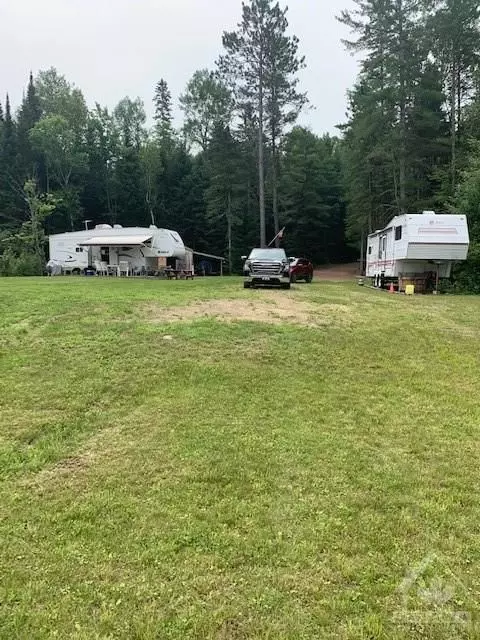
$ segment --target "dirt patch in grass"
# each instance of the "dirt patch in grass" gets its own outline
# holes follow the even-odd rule
[[[337,325],[342,326],[349,326],[351,310],[347,305],[333,304],[314,305],[285,292],[272,292],[260,292],[261,297],[254,299],[221,299],[202,302],[196,302],[187,306],[168,308],[149,305],[147,311],[148,318],[154,322],[170,322],[212,318],[225,322],[250,321],[277,325],[288,323],[313,327]]]
[[[90,468],[94,459],[94,455],[80,453],[79,455],[66,458],[61,460],[52,466],[44,469],[32,476],[25,477],[21,483],[25,486],[43,493],[46,488],[54,489],[58,488],[59,483],[63,485],[83,474]]]

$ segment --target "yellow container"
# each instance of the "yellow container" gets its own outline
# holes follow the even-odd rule
[[[414,295],[415,291],[415,286],[410,284],[411,285],[407,285],[405,291],[406,295]]]

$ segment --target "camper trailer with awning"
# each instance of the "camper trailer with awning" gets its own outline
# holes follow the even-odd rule
[[[392,282],[402,292],[409,283],[418,284],[420,289],[433,280],[433,288],[438,289],[439,280],[451,277],[453,265],[457,262],[467,260],[470,241],[466,215],[438,214],[432,211],[426,211],[422,214],[407,214],[395,217],[385,228],[369,235],[367,243],[366,276],[373,279],[375,286],[384,286]]]
[[[102,224],[92,229],[53,235],[49,236],[50,259],[61,265],[64,272],[81,273],[90,268],[98,271],[100,265],[108,271],[116,272],[123,265],[132,274],[155,272],[173,262],[180,262],[185,270],[194,265],[186,265],[193,259],[185,247],[182,239],[177,232],[152,226],[148,228],[140,227],[125,227]]]

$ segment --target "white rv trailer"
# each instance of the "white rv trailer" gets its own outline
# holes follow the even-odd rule
[[[450,277],[453,264],[467,259],[470,241],[466,215],[436,214],[432,211],[427,211],[422,214],[408,214],[395,217],[385,228],[369,235],[367,245],[366,276],[372,278],[377,286],[382,282],[397,282],[402,290],[402,282],[411,277],[420,277],[434,272],[437,279]]]
[[[97,263],[105,263],[109,266],[116,267],[122,262],[128,262],[130,273],[143,273],[156,270],[165,265],[168,259],[175,259],[182,263],[182,268],[190,268],[184,264],[190,257],[180,236],[177,232],[152,226],[148,228],[112,226],[105,224],[101,224],[92,229],[53,235],[49,236],[50,259],[61,265],[62,269],[74,273],[81,273],[89,267],[95,268]]]

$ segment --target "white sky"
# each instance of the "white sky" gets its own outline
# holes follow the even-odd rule
[[[112,107],[124,96],[141,97],[145,102],[147,113],[151,114],[154,85],[162,77],[168,81],[175,103],[195,69],[212,67],[221,50],[221,35],[224,30],[233,30],[241,17],[241,0],[0,0],[0,99],[4,104],[5,93],[9,92],[12,104],[18,106],[31,69],[34,73],[53,66],[82,90],[89,105],[96,102]],[[290,30],[300,38],[300,50],[307,58],[307,68],[301,75],[301,89],[307,91],[314,109],[302,116],[302,123],[320,134],[326,131],[335,132],[335,125],[344,121],[346,108],[346,90],[352,86],[358,70],[357,64],[339,41],[348,32],[334,19],[341,9],[352,7],[352,0],[290,0],[289,9]],[[181,116],[177,111],[176,117],[179,124]]]

